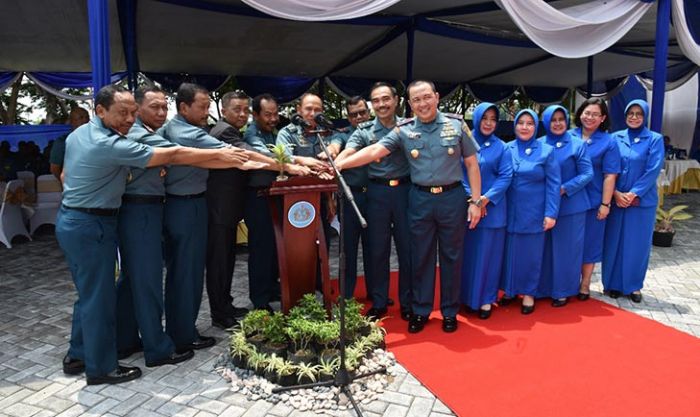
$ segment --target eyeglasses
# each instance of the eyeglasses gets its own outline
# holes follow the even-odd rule
[[[528,121],[518,121],[516,125],[520,127],[523,127],[530,128],[535,126],[534,122]]]
[[[590,112],[587,111],[582,113],[583,116],[589,118],[598,118],[602,116],[602,113]]]
[[[630,112],[626,114],[627,119],[628,118],[642,118],[644,117],[644,113],[642,112]]]
[[[368,110],[359,110],[361,111],[352,112],[348,112],[348,117],[350,118],[354,118],[367,115],[368,114]]]

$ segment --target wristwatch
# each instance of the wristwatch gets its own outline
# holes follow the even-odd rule
[[[480,198],[476,200],[473,200],[471,197],[468,201],[469,204],[474,204],[476,207],[481,208],[483,202],[484,201]]]
[[[608,204],[601,202],[600,206],[601,205],[602,206],[606,206],[607,208],[611,208],[611,203],[606,203]]]

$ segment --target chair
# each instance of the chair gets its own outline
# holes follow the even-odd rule
[[[33,235],[37,228],[44,224],[55,224],[58,211],[62,200],[61,183],[52,175],[42,175],[37,178],[37,201],[34,207],[35,213],[30,219],[30,233]]]
[[[9,181],[3,194],[2,204],[0,207],[0,240],[8,249],[12,248],[11,242],[14,237],[18,235],[26,236],[30,241],[32,240],[23,222],[21,209],[19,204],[11,203],[7,201],[9,196],[24,185],[23,180],[13,180]]]
[[[18,180],[22,180],[24,183],[24,189],[26,193],[30,196],[34,196],[36,193],[35,174],[31,171],[18,171],[16,174]]]

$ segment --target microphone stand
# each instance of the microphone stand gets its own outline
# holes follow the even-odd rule
[[[334,379],[330,381],[323,381],[286,387],[273,388],[272,392],[276,393],[291,390],[304,389],[322,386],[335,386],[348,397],[357,415],[363,417],[362,413],[349,388],[350,384],[355,380],[367,377],[375,374],[387,372],[385,367],[372,371],[356,375],[350,375],[345,361],[346,350],[345,301],[345,275],[346,271],[345,258],[345,250],[343,241],[344,235],[345,221],[341,218],[339,239],[340,253],[339,279],[340,297],[339,305],[340,335],[339,345],[340,357],[340,365]],[[316,133],[318,141],[336,175],[337,180],[340,185],[341,196],[339,203],[339,212],[343,213],[345,198],[350,202],[360,223],[362,228],[366,228],[367,224],[356,203],[353,195],[343,176],[338,169],[321,135],[327,130],[312,130],[311,133]]]

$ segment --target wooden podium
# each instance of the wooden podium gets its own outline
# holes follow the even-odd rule
[[[290,177],[287,181],[275,181],[266,192],[270,206],[274,228],[280,277],[282,311],[286,314],[305,293],[315,293],[317,272],[319,266],[322,280],[324,305],[328,311],[332,302],[338,295],[331,292],[329,262],[325,236],[321,219],[321,205],[326,203],[321,197],[323,193],[335,192],[338,188],[334,180],[329,181],[311,177]]]

